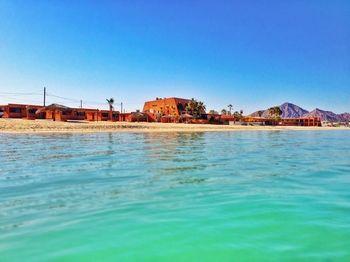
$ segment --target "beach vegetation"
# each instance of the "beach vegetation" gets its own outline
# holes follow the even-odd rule
[[[229,111],[228,109],[228,115],[231,115],[231,113],[233,105],[231,104],[229,104],[228,107]]]
[[[113,119],[113,115],[114,103],[114,101],[115,103],[114,98],[109,98],[111,99],[106,99],[106,100],[109,105],[109,117],[112,122]]]
[[[240,112],[236,111],[233,113],[233,115],[235,119],[240,120],[243,118],[243,111],[241,110]]]
[[[193,118],[198,119],[202,118],[202,117],[205,113],[206,107],[203,102],[195,100],[193,97],[187,104],[185,108],[186,113],[192,116]]]
[[[279,106],[275,106],[268,109],[268,110],[270,118],[272,118],[274,121],[279,122],[281,119],[282,111],[280,107]]]

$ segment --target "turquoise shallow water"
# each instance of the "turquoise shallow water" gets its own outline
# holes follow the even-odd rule
[[[18,135],[0,135],[0,261],[102,261],[263,261],[350,261],[350,131],[326,131],[264,132],[131,134],[127,133]]]

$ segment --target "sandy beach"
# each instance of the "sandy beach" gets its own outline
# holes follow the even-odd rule
[[[34,133],[57,132],[75,132],[79,133],[86,132],[205,132],[240,131],[272,131],[277,130],[281,131],[286,130],[350,130],[350,128],[344,127],[307,127],[285,126],[238,126],[220,125],[198,124],[158,123],[148,123],[142,122],[138,123],[124,122],[56,122],[48,120],[33,120],[11,119],[0,119],[0,133]]]

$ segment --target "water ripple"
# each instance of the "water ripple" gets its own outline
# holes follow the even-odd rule
[[[86,260],[92,257],[98,260],[205,260],[231,260],[235,258],[252,261],[269,260],[350,260],[349,244],[350,234],[350,132],[343,131],[327,132],[302,131],[294,132],[170,133],[115,133],[81,134],[0,135],[0,256],[2,261],[29,260]]]

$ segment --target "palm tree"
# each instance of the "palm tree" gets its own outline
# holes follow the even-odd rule
[[[279,106],[275,106],[268,109],[268,110],[270,117],[274,119],[277,123],[278,122],[281,120],[282,111]]]
[[[186,105],[185,109],[186,113],[191,115],[195,118],[201,118],[202,115],[205,114],[206,107],[203,102],[199,101],[196,100],[192,98],[188,104]]]
[[[113,120],[113,111],[114,107],[113,106],[114,102],[114,98],[109,98],[111,99],[106,99],[106,100],[109,105],[109,117],[112,122]]]
[[[221,112],[222,115],[227,115],[227,110],[226,109],[222,109]]]
[[[235,119],[240,120],[241,120],[243,116],[241,115],[243,114],[237,111],[235,111],[233,115]]]
[[[198,115],[200,115],[205,114],[206,108],[206,107],[203,102],[199,101],[198,103],[197,101],[197,107]]]
[[[185,110],[187,114],[193,115],[194,107],[194,99],[192,98],[186,105]]]
[[[231,113],[233,105],[231,104],[228,105],[229,111],[229,115],[231,115]]]

